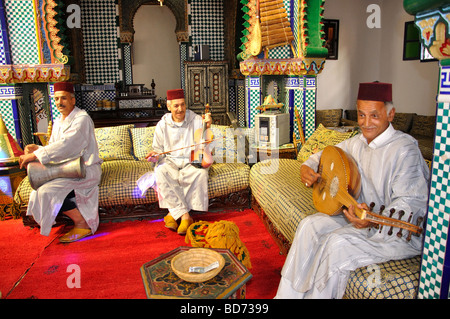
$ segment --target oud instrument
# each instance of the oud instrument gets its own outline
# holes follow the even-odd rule
[[[38,161],[34,161],[27,164],[27,173],[31,187],[36,190],[41,186],[46,183],[57,178],[85,178],[86,175],[85,164],[81,157],[76,159],[67,161],[62,163],[54,164],[42,164]]]
[[[408,216],[408,221],[400,220],[406,213],[403,211],[399,211],[399,220],[392,217],[396,210],[391,208],[389,217],[381,214],[384,209],[383,205],[379,214],[372,212],[373,202],[370,210],[364,210],[357,207],[358,203],[355,199],[359,196],[361,189],[361,179],[356,162],[346,153],[338,147],[334,146],[327,146],[323,151],[319,165],[319,173],[322,177],[313,185],[313,201],[317,210],[329,215],[336,215],[342,212],[345,207],[354,206],[356,215],[363,220],[367,220],[380,226],[390,226],[389,235],[393,234],[393,228],[401,228],[397,235],[402,238],[402,229],[407,230],[409,233],[406,240],[411,240],[411,234],[413,233],[417,235],[422,233],[422,228],[409,222],[412,220],[412,213]],[[423,218],[417,218],[419,225],[423,220]]]

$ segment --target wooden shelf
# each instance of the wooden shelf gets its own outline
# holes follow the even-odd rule
[[[153,108],[126,108],[122,109],[118,108],[107,110],[102,110],[88,111],[90,115],[94,122],[96,128],[100,127],[113,126],[123,125],[128,124],[135,124],[136,127],[141,127],[152,126],[156,125],[163,115],[169,110],[156,107]]]

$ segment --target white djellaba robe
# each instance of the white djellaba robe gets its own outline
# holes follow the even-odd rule
[[[421,253],[423,236],[417,237],[413,235],[410,242],[406,241],[407,231],[403,230],[401,239],[397,236],[398,228],[394,228],[392,236],[387,234],[391,227],[384,226],[381,231],[374,228],[357,229],[341,214],[337,216],[329,216],[322,213],[317,213],[302,220],[298,227],[291,247],[282,271],[282,276],[275,299],[290,298],[300,298],[323,299],[340,298],[344,295],[350,271],[377,263],[413,257]],[[366,204],[375,203],[374,212],[378,212],[381,205],[385,205],[384,215],[388,215],[391,208],[395,208],[396,212],[393,217],[398,217],[399,210],[404,210],[405,216],[401,219],[406,221],[410,212],[414,212],[412,223],[416,224],[417,218],[426,214],[429,189],[429,170],[419,150],[416,140],[401,131],[397,131],[391,126],[368,145],[366,139],[360,134],[337,145],[353,157],[358,165],[361,176],[362,190],[357,202]],[[313,155],[304,163],[317,171],[321,152]]]
[[[41,228],[41,234],[48,236],[66,196],[74,189],[77,207],[94,234],[97,229],[99,222],[98,211],[99,185],[101,177],[101,165],[102,161],[99,156],[98,147],[94,132],[94,124],[87,112],[76,107],[63,121],[61,116],[54,120],[52,133],[47,146],[41,146],[34,153],[42,164],[55,163],[60,163],[81,157],[86,166],[86,177],[78,179],[70,178],[59,178],[47,182],[31,192],[27,211],[27,215],[32,215]]]
[[[192,148],[186,148],[172,152],[160,157],[155,168],[155,175],[159,204],[160,208],[167,208],[171,216],[176,220],[191,210],[206,211],[208,207],[208,169],[201,168],[197,168],[189,164]],[[194,144],[194,133],[203,126],[201,116],[188,109],[186,110],[185,121],[178,123],[173,121],[171,113],[165,114],[156,126],[153,141],[153,150],[160,153],[186,147]]]

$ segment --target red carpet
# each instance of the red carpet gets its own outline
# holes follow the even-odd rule
[[[17,236],[17,241],[40,242],[35,244],[23,245],[13,251],[24,250],[20,255],[26,255],[31,251],[37,250],[37,256],[28,258],[35,262],[17,286],[6,297],[10,299],[37,298],[42,299],[95,299],[99,298],[144,299],[146,296],[139,268],[147,262],[180,246],[188,246],[183,237],[165,228],[162,220],[129,221],[109,223],[101,223],[96,234],[81,241],[65,245],[56,240],[47,246],[36,230],[22,229]],[[258,217],[251,209],[242,212],[214,213],[194,215],[196,221],[201,220],[210,221],[227,220],[235,222],[240,231],[240,237],[249,250],[252,266],[251,272],[253,277],[247,284],[247,298],[254,299],[274,298],[280,279],[280,272],[286,258],[280,255],[278,248]],[[10,221],[5,221],[0,234],[0,242],[6,253],[2,258],[9,260],[0,262],[1,269],[6,263],[10,269],[17,267],[23,270],[7,276],[15,278],[14,282],[18,280],[26,267],[30,267],[30,261],[24,262],[16,256],[11,259],[3,239],[4,232],[8,232]],[[4,299],[12,286],[10,279],[5,285],[0,281]],[[80,287],[68,287],[78,283],[73,280],[75,274],[73,267],[78,270]]]
[[[2,294],[2,298],[5,298],[14,285],[26,272],[29,268],[40,256],[44,250],[54,239],[60,235],[62,227],[54,227],[48,237],[39,234],[39,229],[31,229],[24,227],[21,219],[16,220],[10,219],[4,221],[0,221],[0,272],[0,291]]]

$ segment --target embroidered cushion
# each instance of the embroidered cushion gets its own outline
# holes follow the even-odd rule
[[[311,155],[323,150],[326,146],[331,145],[335,145],[349,138],[358,133],[358,131],[348,132],[341,132],[325,128],[321,123],[319,125],[313,134],[309,137],[304,146],[300,150],[297,156],[297,160],[303,162],[307,160]]]
[[[130,125],[125,125],[108,127],[98,128],[94,130],[99,149],[99,153],[100,157],[105,161],[116,160],[135,160],[132,154],[132,144],[130,136],[129,129],[133,127],[131,123]]]
[[[238,150],[242,150],[239,153],[240,156],[244,156],[245,146],[245,137],[248,139],[249,145],[254,141],[254,132],[253,128],[243,128],[235,129],[229,126],[221,125],[215,125],[211,125],[211,130],[213,133],[215,141],[213,143],[214,150],[213,154],[213,158],[216,163],[236,163],[237,161]],[[245,158],[241,158],[241,162],[243,162]]]
[[[138,160],[142,160],[146,161],[145,156],[152,150],[152,146],[155,129],[155,126],[149,126],[151,127],[131,128],[130,130],[132,141],[134,155]]]

